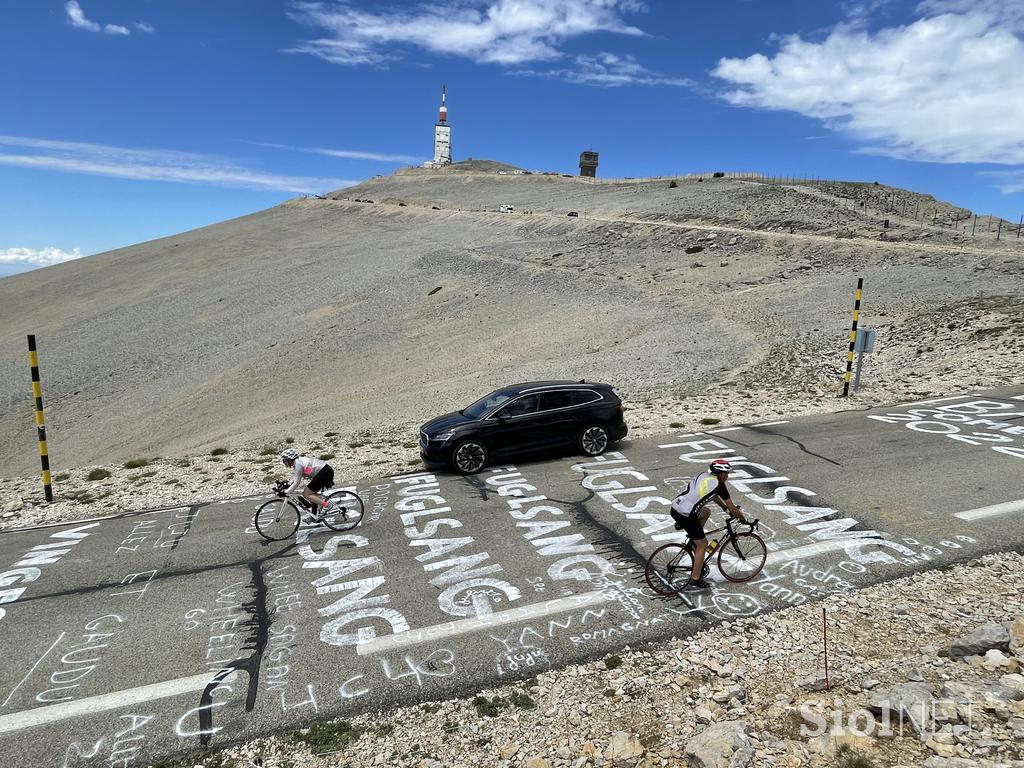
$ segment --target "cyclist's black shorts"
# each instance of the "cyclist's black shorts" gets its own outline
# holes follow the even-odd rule
[[[681,515],[674,510],[670,510],[670,514],[677,524],[681,525],[691,540],[696,541],[706,538],[703,527],[699,520],[699,513],[686,516]]]
[[[324,490],[333,486],[334,482],[334,474],[333,469],[329,464],[325,464],[310,480],[308,486],[308,490],[315,494],[319,494]]]

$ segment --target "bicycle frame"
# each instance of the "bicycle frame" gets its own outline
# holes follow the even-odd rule
[[[733,521],[732,517],[727,516],[725,519],[725,524],[721,527],[705,532],[705,538],[708,539],[713,535],[727,530],[727,535],[719,542],[719,546],[716,551],[735,541],[736,533],[732,527]],[[687,535],[685,546],[692,553],[695,547],[693,540]],[[756,530],[760,519],[755,519],[753,523],[742,523],[749,526],[751,532]],[[708,555],[705,553],[706,559]]]

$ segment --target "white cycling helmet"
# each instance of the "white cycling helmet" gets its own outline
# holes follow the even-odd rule
[[[726,458],[718,458],[711,462],[709,469],[714,474],[722,473],[723,472],[727,473],[731,471],[731,464]]]
[[[288,461],[294,461],[298,459],[300,455],[296,449],[292,448],[287,448],[280,453],[280,458],[283,462]]]

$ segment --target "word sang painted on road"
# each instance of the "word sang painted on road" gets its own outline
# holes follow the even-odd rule
[[[76,545],[92,533],[91,529],[100,524],[95,522],[56,532],[49,537],[54,542],[35,546],[30,549],[12,568],[0,573],[0,604],[16,602],[26,590],[27,586],[11,587],[17,583],[31,583],[40,578],[42,571],[38,566],[55,564]],[[0,620],[6,615],[6,609],[0,607]]]

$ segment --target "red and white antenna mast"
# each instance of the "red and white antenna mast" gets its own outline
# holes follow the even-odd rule
[[[441,104],[439,112],[439,123],[443,124],[447,122],[446,92],[446,87],[443,83],[442,88],[442,95]]]

